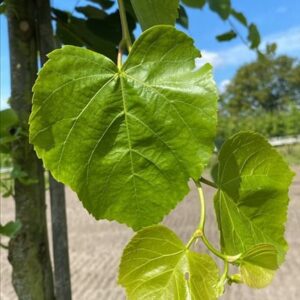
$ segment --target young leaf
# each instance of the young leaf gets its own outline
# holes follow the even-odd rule
[[[145,30],[155,25],[159,25],[163,24],[168,25],[175,25],[175,22],[178,17],[179,0],[163,0],[165,1],[157,0],[131,0],[132,5],[134,9],[136,15],[143,30]]]
[[[277,255],[277,250],[273,245],[269,244],[259,244],[250,248],[241,256],[240,261],[240,268],[242,279],[244,283],[253,288],[263,288],[270,284],[274,276],[275,272],[278,268]]]
[[[223,34],[216,36],[216,38],[217,40],[222,42],[223,41],[229,41],[237,37],[237,35],[235,31],[231,30]]]
[[[49,54],[49,60],[40,73],[34,88],[33,110],[30,119],[30,140],[34,145],[38,155],[56,179],[70,185],[78,194],[83,204],[97,219],[104,218],[125,223],[136,229],[159,222],[188,192],[188,178],[198,178],[212,153],[216,127],[216,112],[217,100],[216,87],[212,77],[210,65],[206,65],[199,70],[195,70],[195,58],[200,54],[188,36],[170,26],[157,26],[145,31],[134,44],[126,62],[120,70],[112,61],[101,55],[85,49],[68,46]]]
[[[144,299],[162,299],[183,300],[193,299],[210,300],[217,299],[216,288],[219,278],[218,269],[215,263],[211,257],[205,254],[199,254],[188,250],[174,232],[163,226],[158,226],[160,225],[146,228],[138,232],[132,239],[125,249],[121,261],[119,272],[119,283],[126,288],[127,296],[129,300]]]
[[[229,0],[208,0],[208,3],[211,10],[215,12],[224,20],[225,20],[229,17],[231,10],[231,1]]]
[[[0,235],[6,236],[11,238],[14,237],[17,232],[21,229],[21,225],[20,221],[16,221],[16,222],[11,221],[4,225],[1,225],[0,223]]]
[[[288,189],[292,179],[293,174],[278,152],[260,135],[250,132],[243,132],[235,135],[226,141],[221,148],[219,156],[218,177],[217,183],[219,188],[214,200],[218,223],[221,236],[221,241],[222,249],[226,254],[233,255],[246,252],[250,248],[255,245],[263,243],[274,245],[278,254],[278,261],[280,264],[283,260],[287,249],[287,245],[284,236],[284,226],[286,219],[288,200]]]
[[[259,46],[260,42],[260,34],[258,30],[256,25],[252,23],[251,25],[250,23],[249,30],[248,39],[250,42],[251,43],[250,48],[253,49],[257,48]]]
[[[248,22],[244,14],[233,9],[231,9],[231,15],[242,24],[245,26],[248,26]]]

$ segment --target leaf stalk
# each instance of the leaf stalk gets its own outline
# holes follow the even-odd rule
[[[120,16],[122,31],[122,38],[121,42],[119,46],[119,51],[120,53],[120,48],[122,48],[125,46],[126,46],[129,53],[132,47],[132,44],[127,22],[126,11],[124,3],[124,0],[118,0],[118,3]]]
[[[213,246],[207,238],[204,231],[205,227],[206,217],[206,206],[203,191],[201,184],[199,179],[199,181],[195,181],[195,183],[197,187],[200,203],[200,219],[198,227],[186,245],[187,249],[189,249],[196,239],[201,238],[204,244],[208,249],[208,250],[221,259],[227,263],[232,263],[239,259],[241,255],[242,254],[239,254],[235,256],[229,256],[225,254],[222,253]]]

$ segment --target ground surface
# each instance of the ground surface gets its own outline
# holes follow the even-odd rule
[[[116,283],[119,259],[123,248],[133,234],[131,230],[114,222],[110,223],[105,221],[97,222],[84,210],[74,194],[68,190],[67,195],[70,255],[72,280],[73,300],[120,300],[125,299],[124,291]],[[300,167],[294,167],[297,174],[290,193],[291,203],[290,203],[286,237],[290,246],[286,261],[277,274],[271,286],[262,290],[252,290],[244,286],[235,286],[228,288],[226,295],[221,298],[225,300],[300,300],[300,294],[300,195]],[[166,218],[165,223],[172,228],[186,241],[198,222],[198,204],[195,190],[192,190],[183,202]],[[0,261],[0,300],[15,300],[16,298],[10,281],[11,269],[6,257],[7,251],[1,250]],[[217,246],[218,235],[214,218],[212,212],[212,206],[208,205],[207,235]],[[13,201],[9,199],[1,199],[1,216],[2,222],[13,219]],[[211,203],[213,192],[209,187],[205,191],[207,200]]]

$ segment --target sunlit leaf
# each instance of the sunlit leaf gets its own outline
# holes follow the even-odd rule
[[[221,236],[221,243],[223,251],[228,254],[233,255],[245,252],[255,245],[263,243],[267,243],[275,246],[280,264],[283,260],[287,249],[287,245],[284,236],[286,218],[288,202],[288,191],[293,175],[288,166],[277,151],[260,135],[250,132],[243,132],[233,136],[224,143],[221,149],[219,156],[218,178],[217,182],[219,189],[215,197],[215,208]]]
[[[217,97],[215,84],[212,78],[211,68],[208,64],[199,69],[195,70],[195,59],[200,54],[188,36],[170,26],[156,26],[147,31],[135,42],[127,60],[120,70],[112,61],[101,55],[85,49],[69,46],[53,52],[49,55],[49,60],[40,73],[34,88],[33,110],[30,119],[30,138],[38,155],[57,180],[69,185],[76,191],[87,210],[97,218],[115,220],[127,224],[135,229],[159,222],[188,192],[188,179],[198,178],[212,153],[216,127],[216,115]]]
[[[121,261],[119,272],[119,283],[126,288],[127,296],[129,300],[146,299],[159,300],[163,299],[182,300],[194,299],[209,300],[217,299],[216,290],[219,276],[217,266],[210,256],[189,251],[175,233],[163,226],[153,226],[142,230],[135,235],[125,249]]]
[[[270,284],[275,274],[275,272],[278,268],[277,256],[277,252],[276,248],[272,245],[268,244],[259,244],[252,247],[243,254],[240,259],[240,269],[243,282],[249,286],[253,288],[263,288]]]

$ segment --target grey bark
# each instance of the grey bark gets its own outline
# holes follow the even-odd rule
[[[50,195],[51,205],[52,231],[54,267],[54,281],[56,300],[72,300],[71,291],[70,268],[69,264],[68,243],[67,221],[64,185],[55,180],[49,172]],[[36,0],[37,10],[37,29],[38,33],[37,38],[37,43],[39,47],[41,62],[42,65],[47,61],[47,54],[56,48],[51,22],[51,12],[49,0]]]
[[[15,238],[11,239],[9,246],[9,260],[13,268],[13,272],[12,279],[15,290],[20,300],[54,300],[54,293],[52,271],[49,252],[46,217],[45,193],[44,182],[44,171],[41,163],[37,158],[32,146],[28,141],[28,119],[31,108],[31,104],[32,94],[31,89],[36,77],[37,69],[37,51],[34,13],[35,7],[33,0],[19,0],[17,1],[7,1],[7,12],[9,32],[10,57],[11,69],[11,106],[17,112],[22,130],[21,138],[13,145],[12,155],[14,165],[20,167],[22,171],[26,172],[28,179],[35,179],[35,183],[26,184],[18,179],[15,180],[15,203],[16,219],[21,221],[22,227]]]

